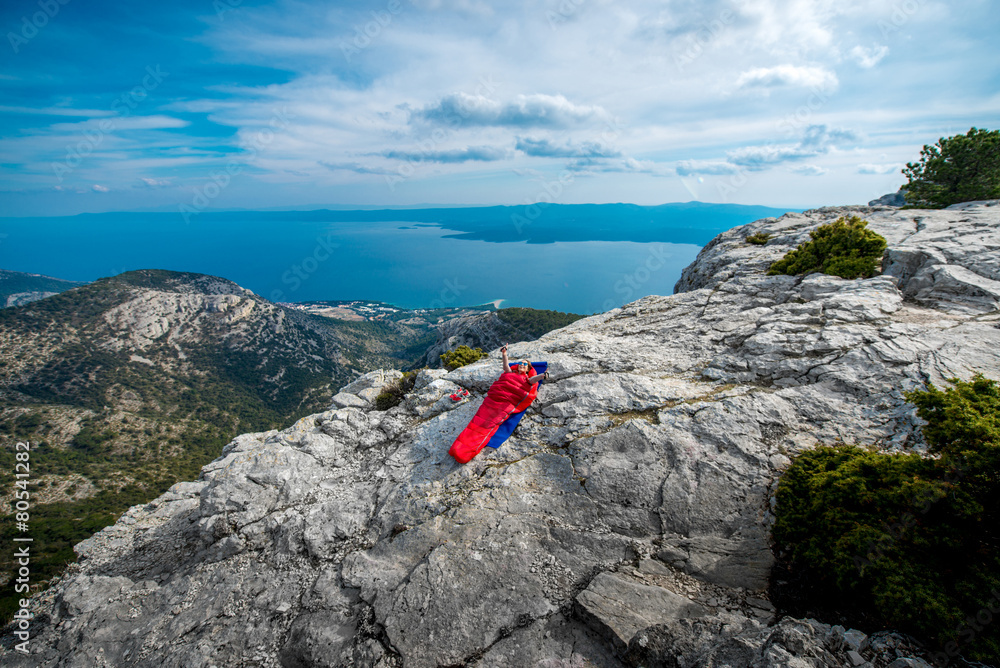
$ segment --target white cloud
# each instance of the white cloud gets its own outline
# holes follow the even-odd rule
[[[35,115],[69,116],[88,117],[103,117],[115,115],[112,110],[87,109],[78,109],[62,107],[48,107],[38,108],[34,107],[12,106],[0,105],[0,113],[5,113]]]
[[[877,44],[873,44],[872,48],[868,49],[859,45],[852,48],[849,54],[862,68],[869,69],[873,67],[877,64],[888,54],[889,50],[888,46]]]
[[[612,147],[598,142],[587,141],[580,143],[575,143],[571,141],[567,141],[560,145],[546,139],[524,138],[519,137],[514,148],[530,156],[543,157],[603,158],[620,157],[622,152]]]
[[[164,115],[153,115],[149,116],[117,117],[97,120],[93,119],[76,123],[57,123],[50,126],[51,130],[57,132],[72,132],[86,130],[116,131],[129,130],[173,129],[187,127],[190,123],[184,120]]]
[[[860,140],[857,134],[849,130],[841,129],[831,129],[824,125],[814,125],[807,127],[799,143],[793,145],[785,144],[781,145],[773,144],[758,146],[743,147],[727,152],[728,161],[754,171],[763,169],[767,166],[792,161],[805,159],[825,154],[835,147]]]
[[[732,150],[727,153],[729,162],[753,170],[762,169],[766,166],[791,161],[813,157],[818,153],[814,150],[806,149],[799,145],[771,145],[743,147]]]
[[[152,178],[140,177],[140,179],[146,186],[154,188],[157,187],[166,187],[172,185],[170,181],[165,179],[156,179]]]
[[[676,165],[677,174],[683,176],[702,174],[720,175],[737,173],[743,170],[752,171],[761,171],[784,163],[804,160],[824,155],[840,146],[860,141],[858,134],[848,129],[829,128],[825,125],[813,125],[806,128],[800,140],[794,144],[770,144],[740,147],[727,151],[725,160],[681,160]],[[798,166],[792,170],[799,174],[818,175],[825,173],[824,168],[811,164]]]
[[[479,18],[487,18],[493,15],[493,9],[488,2],[480,0],[407,0],[413,5],[425,11],[452,11],[469,15]]]
[[[645,160],[639,160],[629,157],[619,159],[583,158],[575,160],[565,166],[567,170],[583,175],[594,175],[600,173],[621,173],[644,174],[655,176],[665,176],[670,175],[674,172],[657,162]]]
[[[600,107],[574,104],[562,95],[535,94],[531,95],[518,95],[511,101],[503,103],[482,95],[472,95],[464,93],[454,93],[444,97],[437,103],[423,109],[415,114],[419,118],[449,126],[500,126],[523,127],[551,127],[562,128],[608,117],[608,113]]]
[[[390,169],[374,166],[369,166],[356,162],[341,162],[337,163],[324,161],[318,161],[320,165],[332,171],[351,171],[359,174],[374,175],[398,175],[399,169]]]
[[[501,160],[510,156],[510,150],[504,147],[488,146],[470,146],[463,148],[436,150],[424,150],[408,151],[395,149],[383,151],[381,155],[386,158],[403,160],[411,162],[420,162],[425,161],[445,163],[456,163],[472,161],[487,162]]]
[[[739,166],[727,161],[711,160],[685,160],[677,162],[676,170],[679,175],[684,176],[699,174],[732,174],[736,173],[740,170]]]
[[[831,71],[821,67],[811,66],[781,65],[775,67],[763,68],[755,68],[741,73],[736,82],[737,88],[769,88],[783,86],[814,88],[826,91],[837,89],[839,83],[836,74]]]
[[[806,164],[807,165],[802,165],[791,168],[791,171],[798,174],[809,176],[820,176],[826,174],[827,170],[816,165]]]
[[[102,193],[106,193],[110,191],[111,190],[107,187],[102,185],[96,184],[92,186],[92,190],[96,192]]]
[[[858,165],[857,172],[860,174],[887,174],[895,172],[901,169],[903,167],[898,163],[879,164],[867,163]]]

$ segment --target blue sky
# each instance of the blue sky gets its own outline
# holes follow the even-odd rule
[[[90,211],[159,209],[185,211],[322,205],[517,204],[530,201],[659,203],[694,200],[795,207],[863,203],[902,185],[901,166],[918,158],[921,145],[976,127],[1000,128],[1000,18],[989,1],[847,0],[613,2],[609,0],[555,0],[522,3],[481,0],[391,0],[368,2],[209,0],[144,3],[85,0],[7,0],[0,11],[0,215],[59,215]]]

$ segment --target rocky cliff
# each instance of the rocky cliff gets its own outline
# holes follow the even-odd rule
[[[461,467],[446,452],[500,369],[497,357],[449,373],[424,371],[404,404],[382,413],[363,407],[338,408],[304,418],[287,430],[241,435],[194,482],[180,483],[149,505],[133,507],[118,523],[77,546],[80,561],[58,584],[33,601],[31,657],[5,650],[4,665],[85,666],[689,666],[922,665],[918,649],[893,634],[866,634],[814,621],[778,617],[769,601],[771,489],[791,455],[817,444],[860,443],[895,451],[924,448],[913,409],[902,396],[903,390],[977,372],[1000,378],[1000,207],[993,201],[931,212],[872,207],[822,209],[758,221],[719,235],[684,273],[674,296],[649,297],[512,347],[511,356],[549,361],[552,377],[510,442]],[[822,275],[767,277],[764,270],[818,226],[852,212],[889,240],[883,276],[851,281]],[[764,247],[744,243],[756,231],[773,235]],[[463,386],[473,399],[455,404],[446,396]]]

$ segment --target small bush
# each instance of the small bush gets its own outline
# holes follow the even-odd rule
[[[867,222],[855,216],[838,218],[835,222],[819,227],[810,233],[812,240],[804,243],[771,265],[767,275],[795,275],[820,272],[848,279],[871,277],[878,273],[882,257],[887,245],[886,239],[866,228]]]
[[[383,391],[376,396],[375,405],[375,409],[379,411],[384,411],[400,404],[407,393],[413,389],[418,371],[412,371],[408,372],[404,372],[403,377],[383,387]]]
[[[764,245],[771,239],[772,235],[768,233],[761,232],[757,232],[757,233],[750,235],[745,238],[745,241],[750,244],[757,245]]]
[[[461,345],[455,349],[440,355],[441,363],[449,370],[454,370],[463,366],[473,363],[487,355],[479,348],[472,349],[465,345]]]
[[[922,430],[932,452],[956,459],[966,459],[993,453],[1000,447],[1000,389],[994,381],[988,379],[977,373],[971,381],[966,382],[950,378],[953,387],[942,391],[930,384],[927,391],[913,391],[905,394],[906,399],[918,407],[918,415],[929,423]]]

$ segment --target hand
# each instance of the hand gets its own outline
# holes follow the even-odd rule
[[[549,376],[549,372],[547,371],[546,370],[543,374],[543,378],[544,380],[548,380]]]
[[[507,351],[507,345],[506,343],[501,346],[500,350],[502,353],[506,353]]]

